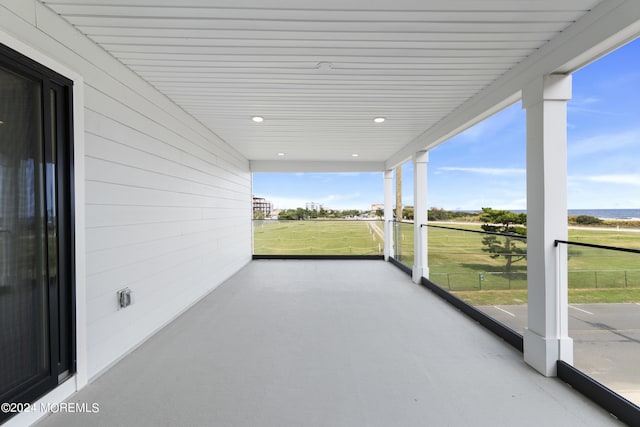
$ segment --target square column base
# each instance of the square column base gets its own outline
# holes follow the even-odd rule
[[[421,279],[422,277],[429,278],[429,269],[425,267],[417,267],[414,265],[412,269],[412,281],[417,284],[421,284]]]
[[[525,327],[524,334],[524,361],[545,376],[557,376],[557,368],[556,364],[557,360],[562,360],[573,365],[573,341],[570,337],[556,338],[545,338]]]
[[[387,251],[385,251],[384,255],[384,259],[385,261],[389,261],[389,257],[390,258],[394,257],[394,251],[391,249]]]

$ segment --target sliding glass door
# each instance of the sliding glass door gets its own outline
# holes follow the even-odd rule
[[[71,85],[67,80],[3,47],[0,51],[0,402],[29,402],[54,387],[74,370],[73,355],[73,308],[71,194],[71,126],[70,115]],[[0,414],[0,422],[9,414]]]

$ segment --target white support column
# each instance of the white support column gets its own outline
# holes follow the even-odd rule
[[[390,257],[394,257],[393,242],[393,202],[394,198],[393,185],[393,170],[386,170],[384,173],[384,257],[385,261],[388,261]]]
[[[553,242],[557,239],[566,240],[568,235],[567,214],[566,102],[571,98],[571,75],[548,75],[534,80],[523,91],[522,105],[526,110],[527,132],[527,235],[528,289],[528,325],[524,332],[524,361],[546,376],[556,376],[556,360],[561,359],[569,363],[573,363],[573,343],[568,334],[566,250],[559,253]]]
[[[427,252],[427,227],[421,227],[421,224],[426,224],[428,212],[427,203],[427,175],[428,151],[420,151],[413,156],[414,176],[414,262],[412,274],[413,282],[419,283],[422,277],[429,278]]]

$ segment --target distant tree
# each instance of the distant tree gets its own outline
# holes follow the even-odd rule
[[[323,218],[327,217],[328,216],[328,212],[322,207],[321,207],[318,213],[318,217]]]
[[[295,215],[296,219],[301,220],[302,220],[308,217],[308,212],[306,209],[300,208],[296,208],[295,213]]]
[[[414,218],[414,207],[412,206],[405,206],[402,210],[403,219],[413,220]]]
[[[263,220],[265,219],[265,215],[264,212],[256,210],[257,211],[253,211],[253,219],[256,220]]]
[[[526,248],[524,240],[511,235],[526,235],[526,228],[522,226],[526,224],[526,214],[519,214],[504,210],[495,210],[491,208],[482,208],[482,212],[479,219],[484,222],[482,229],[489,232],[504,233],[502,236],[496,235],[488,235],[483,238],[483,251],[491,253],[491,258],[497,258],[502,257],[506,259],[505,271],[510,274],[513,264],[526,258]]]
[[[380,218],[380,219],[384,217],[384,210],[382,209],[377,209],[375,212],[376,217]]]
[[[341,216],[346,217],[351,217],[356,216],[360,214],[360,212],[359,210],[351,209],[349,210],[344,210],[341,212]]]
[[[279,213],[278,218],[280,220],[295,220],[299,219],[297,215],[296,210],[289,209],[285,210],[284,210]]]
[[[340,216],[340,212],[339,211],[331,210],[327,210],[326,213],[326,217],[329,218],[337,218]]]
[[[443,210],[445,209],[433,207],[428,211],[428,220],[431,221],[436,221],[440,220],[440,221],[449,219],[448,211]]]

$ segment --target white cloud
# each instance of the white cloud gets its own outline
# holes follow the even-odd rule
[[[306,202],[311,201],[298,198],[282,197],[270,195],[264,195],[263,197],[267,200],[272,202],[274,209],[294,209],[298,207],[304,207]]]
[[[570,142],[568,146],[568,156],[575,156],[591,155],[596,153],[605,152],[617,151],[630,146],[637,146],[640,142],[640,130],[633,130],[631,131],[598,135],[573,142]]]
[[[358,198],[362,195],[359,193],[352,193],[348,194],[332,194],[325,197],[320,200],[320,202],[325,203],[335,202],[340,201],[353,200]]]
[[[626,87],[635,83],[640,79],[640,72],[634,70],[633,72],[621,73],[623,72],[613,74],[609,79],[603,82],[599,86],[603,89]]]
[[[459,200],[441,203],[437,203],[433,206],[442,206],[446,209],[469,211],[479,211],[481,207],[490,207],[494,209],[507,210],[526,210],[526,198],[522,198],[510,200],[503,199],[499,197],[490,200],[483,198],[467,198],[462,202]]]
[[[517,121],[524,113],[519,102],[489,117],[475,125],[469,128],[460,134],[458,136],[468,140],[475,141],[485,137],[490,137],[497,134]]]
[[[360,193],[350,193],[346,194],[331,194],[320,197],[312,197],[307,199],[292,197],[283,197],[272,195],[268,195],[262,196],[273,203],[274,209],[287,209],[304,208],[306,203],[313,202],[322,204],[326,209],[369,209],[371,205],[362,202]]]
[[[588,113],[602,115],[615,116],[619,116],[623,115],[618,112],[609,111],[603,110],[599,110],[591,108],[587,108],[573,105],[574,106],[570,105],[567,108],[570,113]]]
[[[581,100],[578,100],[578,104],[580,105],[584,105],[589,104],[596,103],[600,101],[599,99],[592,97],[588,97]]]
[[[611,174],[609,175],[600,175],[590,176],[586,178],[588,181],[595,182],[615,184],[619,184],[636,186],[640,186],[640,174]]]
[[[463,172],[485,175],[499,176],[510,175],[521,175],[526,173],[526,169],[518,168],[495,168],[473,167],[441,167],[437,169],[440,171]]]
[[[592,175],[580,174],[576,174],[568,176],[568,202],[570,209],[635,209],[640,208],[640,198],[634,197],[637,192],[637,187],[640,187],[640,174],[636,173],[624,174],[610,174],[602,173]]]
[[[593,97],[578,97],[580,98],[575,98],[571,99],[568,103],[568,107],[589,105],[601,102],[600,101],[600,99]]]
[[[459,136],[473,141],[478,140],[482,136],[491,130],[490,129],[489,124],[485,121],[483,121],[462,132]]]

